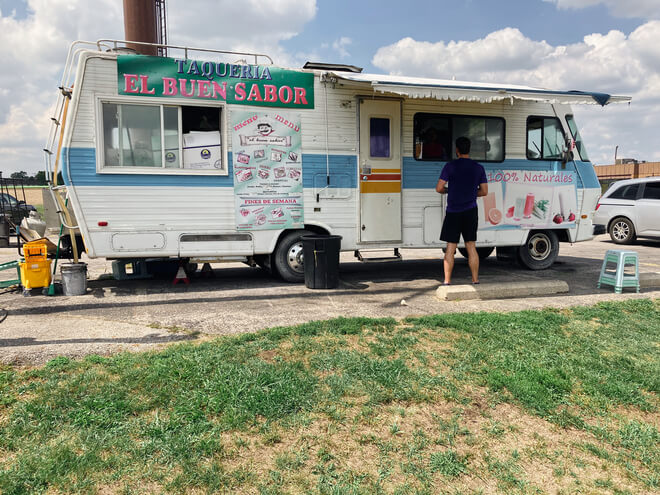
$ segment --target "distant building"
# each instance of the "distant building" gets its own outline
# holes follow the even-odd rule
[[[643,163],[648,163],[644,160],[637,160],[633,158],[617,158],[615,162],[616,165],[626,164]]]
[[[656,176],[660,176],[660,162],[651,162],[639,161],[632,159],[621,158],[616,160],[616,164],[612,165],[605,165],[595,166],[595,170],[599,180],[602,185],[608,185],[613,182],[619,180],[635,178],[640,178]]]

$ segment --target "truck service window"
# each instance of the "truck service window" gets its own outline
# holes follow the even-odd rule
[[[561,125],[558,118],[552,117],[529,117],[527,120],[527,158],[533,160],[559,160],[565,145],[565,139]]]
[[[476,160],[490,162],[504,161],[504,153],[505,122],[503,118],[419,113],[414,116],[414,156],[417,161],[447,161],[456,158],[454,142],[457,138],[463,136],[468,137],[471,141],[471,147],[470,156]]]
[[[120,168],[129,167],[133,169],[146,168],[150,170],[165,169],[188,169],[226,172],[221,151],[221,109],[216,107],[205,107],[131,104],[102,102],[103,167],[112,168]]]

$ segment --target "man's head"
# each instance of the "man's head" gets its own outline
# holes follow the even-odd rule
[[[456,139],[456,146],[458,154],[465,155],[469,154],[471,146],[471,141],[466,137],[463,136]]]

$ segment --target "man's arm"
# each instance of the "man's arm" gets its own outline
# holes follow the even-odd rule
[[[487,195],[488,193],[488,182],[479,184],[477,192],[477,197],[483,197]]]
[[[488,180],[484,169],[483,166],[479,165],[481,169],[479,184],[477,192],[477,197],[483,197],[487,195],[488,193]]]
[[[448,192],[446,187],[447,181],[443,180],[444,179],[439,179],[436,186],[436,191],[441,194],[445,194]]]

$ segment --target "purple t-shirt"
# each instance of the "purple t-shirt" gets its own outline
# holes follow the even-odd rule
[[[448,183],[448,195],[447,212],[461,212],[477,207],[476,203],[478,186],[482,183],[487,183],[487,179],[484,167],[480,164],[468,158],[459,158],[446,164],[441,173],[440,178]]]

